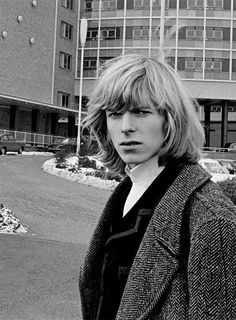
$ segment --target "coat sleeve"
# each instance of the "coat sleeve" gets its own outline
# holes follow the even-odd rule
[[[232,319],[236,319],[236,224],[235,219],[232,214],[229,218],[221,214],[221,217],[214,216],[206,221],[202,221],[201,225],[194,231],[191,241],[189,260],[188,280],[189,286],[189,307],[190,319],[213,320]]]

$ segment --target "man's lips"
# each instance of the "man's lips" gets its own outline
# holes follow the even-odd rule
[[[133,141],[132,140],[128,141],[123,141],[120,143],[118,144],[121,146],[132,146],[141,144],[141,143],[137,141]]]

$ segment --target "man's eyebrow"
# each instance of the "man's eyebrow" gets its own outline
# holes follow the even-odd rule
[[[149,106],[143,105],[145,106],[133,106],[128,109],[131,110],[140,110],[140,109],[144,110],[145,109],[149,110],[152,108]]]

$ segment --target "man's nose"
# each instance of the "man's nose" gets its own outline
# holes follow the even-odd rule
[[[129,112],[125,112],[123,115],[122,120],[121,131],[122,133],[126,133],[135,131],[134,120],[133,122],[132,116]]]

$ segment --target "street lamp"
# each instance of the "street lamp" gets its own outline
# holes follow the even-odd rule
[[[82,102],[82,89],[83,77],[83,73],[84,53],[84,49],[86,41],[87,33],[87,20],[86,18],[82,18],[81,20],[80,27],[80,37],[81,51],[81,55],[80,74],[80,79],[79,98],[79,103],[78,122],[77,142],[76,154],[78,157],[80,150],[81,135],[80,130],[81,122]]]
[[[165,17],[165,0],[161,0],[161,8],[160,25],[160,42],[159,46],[160,54],[160,60],[163,61],[164,59],[164,33]]]

